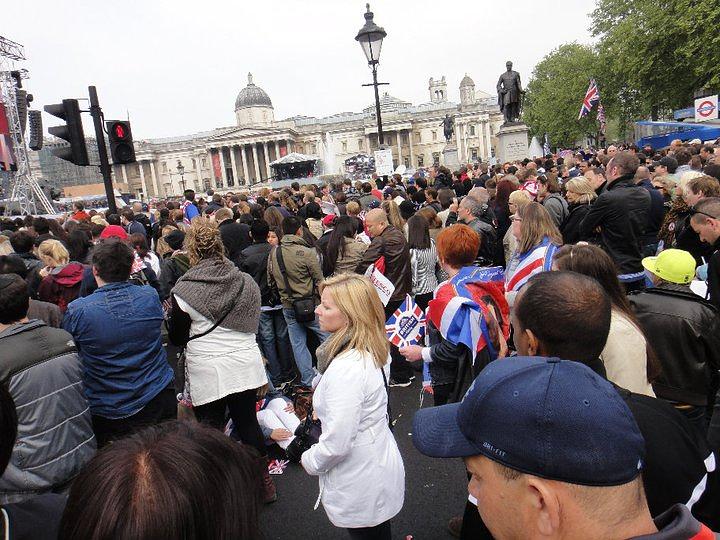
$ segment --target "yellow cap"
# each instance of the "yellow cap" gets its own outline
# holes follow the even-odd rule
[[[695,274],[696,263],[694,257],[687,251],[676,249],[668,249],[661,252],[658,256],[644,258],[642,261],[644,268],[665,281],[677,284],[688,284],[692,281]]]

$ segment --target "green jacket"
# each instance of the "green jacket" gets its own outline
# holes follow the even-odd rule
[[[278,248],[274,248],[268,260],[268,286],[278,288],[282,303],[284,308],[292,308],[292,300],[313,295],[319,300],[317,289],[323,278],[317,251],[306,243],[301,237],[294,235],[284,235]],[[283,276],[277,263],[277,249],[282,249],[283,260],[285,265],[287,278],[292,292],[287,290]]]

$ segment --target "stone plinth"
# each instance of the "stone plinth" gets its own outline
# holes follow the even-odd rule
[[[460,162],[459,162],[457,145],[450,141],[445,147],[442,152],[443,158],[443,162],[444,166],[448,168],[451,172],[460,169]]]
[[[497,134],[498,140],[498,150],[497,155],[499,163],[510,162],[529,158],[529,147],[528,140],[529,128],[523,123],[514,123],[512,124],[503,124]]]

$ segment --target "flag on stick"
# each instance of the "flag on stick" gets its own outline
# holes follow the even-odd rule
[[[578,119],[579,120],[586,116],[592,109],[595,103],[599,101],[600,99],[599,91],[596,83],[594,79],[590,79],[590,84],[584,98],[580,111]]]

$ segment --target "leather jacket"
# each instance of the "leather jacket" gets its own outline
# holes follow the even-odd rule
[[[634,184],[633,175],[623,175],[608,184],[606,189],[597,199],[580,225],[580,236],[591,237],[596,227],[601,227],[601,245],[618,266],[621,274],[629,274],[643,271],[641,241],[648,224],[651,201],[650,195],[645,188]]]
[[[371,264],[375,263],[381,256],[385,256],[385,270],[384,274],[394,285],[395,289],[390,299],[392,301],[403,300],[412,290],[411,258],[407,242],[403,233],[392,225],[388,225],[381,234],[373,238],[356,269],[356,273],[363,274]]]
[[[662,366],[662,373],[654,383],[653,387],[658,397],[671,401],[694,406],[705,406],[711,404],[718,387],[718,371],[720,367],[720,319],[714,306],[693,293],[685,286],[665,283],[660,286],[630,295],[629,299],[649,343],[653,348]]]

